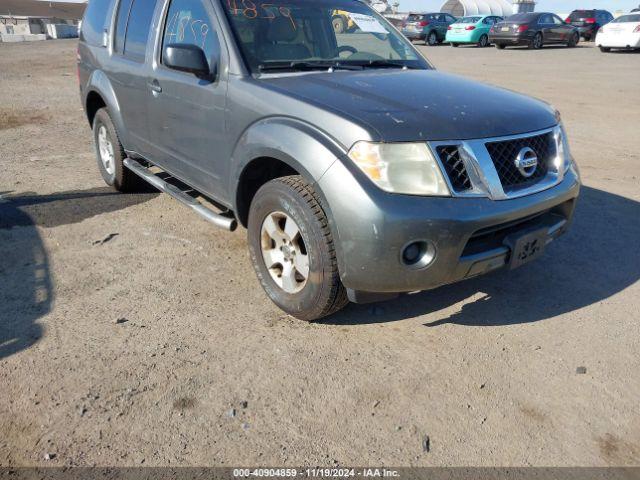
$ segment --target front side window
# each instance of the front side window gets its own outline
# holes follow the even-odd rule
[[[219,44],[215,26],[203,5],[201,0],[172,0],[167,14],[163,38],[162,47],[163,52],[167,45],[176,44],[188,44],[200,47],[204,52],[210,66],[213,59],[217,58],[219,51]]]
[[[565,23],[559,16],[553,15],[552,17],[553,23],[557,25],[561,25]]]
[[[324,69],[331,67],[352,69],[377,68],[430,68],[403,37],[378,14],[362,2],[354,0],[267,0],[263,3],[250,0],[224,0],[223,4],[233,29],[234,34],[248,66],[253,73],[264,73],[276,70],[301,70]],[[345,29],[338,34],[331,22],[338,14],[345,19]]]

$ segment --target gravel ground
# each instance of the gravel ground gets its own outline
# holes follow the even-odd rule
[[[307,324],[284,315],[264,296],[249,263],[244,229],[231,233],[216,230],[165,195],[121,195],[106,189],[95,165],[90,132],[78,101],[73,40],[0,46],[0,399],[0,465],[196,465],[201,466],[274,465],[498,465],[503,466],[640,465],[640,351],[638,314],[640,293],[639,88],[640,54],[602,54],[594,48],[547,48],[542,51],[421,47],[438,68],[517,90],[552,102],[563,114],[585,183],[572,232],[548,249],[543,259],[511,273],[505,272],[374,306],[351,306],[320,324]]]

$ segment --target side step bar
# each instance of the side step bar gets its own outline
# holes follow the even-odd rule
[[[165,181],[150,171],[144,166],[138,162],[130,158],[126,158],[123,162],[126,167],[149,183],[162,192],[166,193],[183,204],[189,207],[206,220],[216,226],[233,232],[237,227],[237,222],[235,218],[218,213],[206,207],[196,199],[181,190],[175,186]]]

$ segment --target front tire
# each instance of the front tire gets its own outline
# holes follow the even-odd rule
[[[506,45],[498,43],[497,44],[496,42],[495,47],[500,50],[504,50],[506,47]]]
[[[105,182],[116,190],[123,192],[134,192],[144,190],[149,188],[148,184],[134,173],[125,167],[123,161],[127,157],[107,108],[101,108],[96,112],[93,123],[93,130],[97,161],[100,172]]]
[[[611,49],[610,47],[606,47],[600,46],[599,48],[602,53],[608,53],[612,50]]]
[[[578,45],[580,37],[578,33],[574,33],[567,43],[567,46],[570,48],[574,48]]]
[[[261,285],[271,300],[288,314],[307,321],[316,320],[334,313],[344,307],[348,302],[346,291],[339,278],[336,254],[329,223],[318,196],[310,184],[299,175],[275,179],[260,187],[252,202],[249,215],[248,234],[251,260]]]

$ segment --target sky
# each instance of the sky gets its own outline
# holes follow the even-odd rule
[[[639,7],[640,0],[538,0],[536,7],[536,11],[549,11],[557,13],[568,13],[575,9],[582,8],[598,8],[608,10],[613,13],[617,10],[621,10],[627,12],[633,8]],[[415,10],[422,11],[438,11],[445,0],[398,0],[400,3],[399,11],[404,11]]]
[[[568,13],[577,8],[595,8],[606,9],[613,13],[619,10],[626,12],[640,5],[640,0],[538,0],[536,7],[536,11],[549,11],[559,13]],[[408,11],[412,10],[423,11],[438,11],[444,0],[398,0],[400,3],[399,11]],[[86,0],[64,0],[69,1],[82,2]],[[390,0],[389,3],[393,3],[396,0]]]

